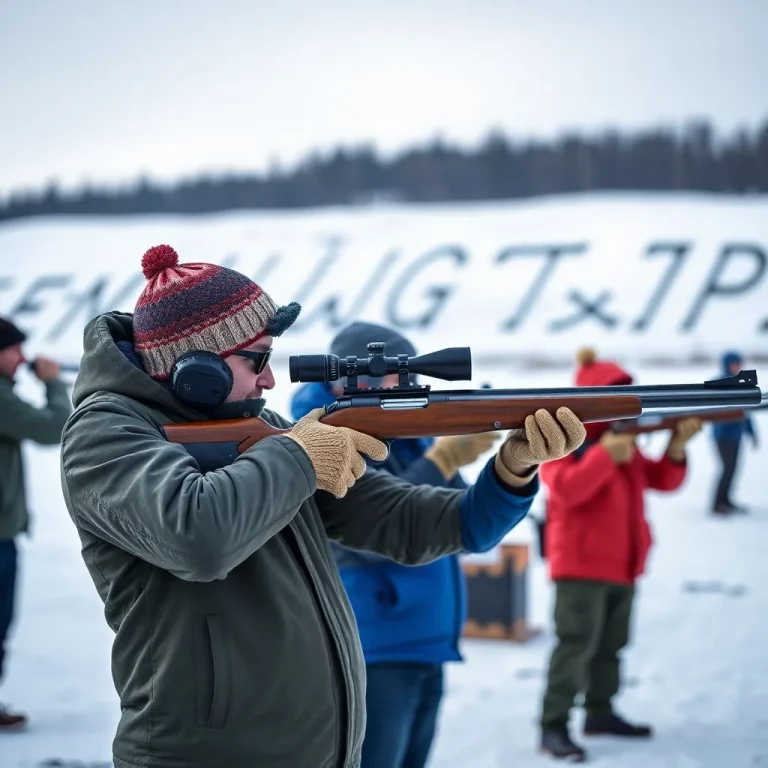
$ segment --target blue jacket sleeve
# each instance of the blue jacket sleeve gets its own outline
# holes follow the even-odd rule
[[[757,436],[755,428],[753,419],[748,415],[745,420],[745,429],[746,433],[750,435],[754,439],[756,440]]]
[[[474,485],[467,490],[462,500],[461,511],[462,537],[466,551],[472,553],[485,552],[499,544],[506,534],[525,518],[539,489],[538,473],[525,487],[514,488],[503,483],[498,477],[493,466],[495,457],[490,459],[481,472]]]
[[[294,421],[298,420],[314,409],[320,407],[333,403],[336,398],[330,390],[325,384],[318,382],[306,383],[298,389],[293,395],[290,402],[291,416]]]

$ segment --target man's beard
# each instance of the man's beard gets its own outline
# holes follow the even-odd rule
[[[260,416],[264,409],[267,401],[263,398],[249,398],[242,400],[226,402],[209,410],[208,413],[209,418],[216,419],[253,418]]]

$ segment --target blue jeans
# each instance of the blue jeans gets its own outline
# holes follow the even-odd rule
[[[5,643],[13,617],[17,566],[17,550],[14,540],[0,542],[0,679],[2,678],[5,653]]]
[[[363,746],[361,768],[423,768],[426,764],[435,733],[439,707],[443,693],[443,666],[438,664],[379,663],[367,665],[366,717],[367,723]]]

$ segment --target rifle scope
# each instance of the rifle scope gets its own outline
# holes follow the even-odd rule
[[[472,375],[471,352],[469,347],[446,348],[427,354],[411,357],[405,354],[389,357],[385,356],[385,344],[381,342],[367,344],[370,357],[362,358],[352,356],[341,358],[335,355],[300,355],[290,356],[289,361],[290,378],[292,382],[329,382],[348,377],[365,376],[376,378],[395,373],[400,375],[419,374],[448,381],[461,380],[470,380]]]

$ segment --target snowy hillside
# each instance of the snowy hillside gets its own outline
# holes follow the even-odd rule
[[[153,244],[170,243],[184,260],[226,263],[256,278],[278,302],[300,301],[305,311],[277,352],[320,352],[339,325],[361,316],[405,329],[422,351],[445,344],[472,345],[475,361],[517,360],[570,363],[575,347],[588,342],[629,362],[668,360],[679,362],[710,359],[724,345],[738,344],[747,355],[768,357],[768,197],[711,197],[704,195],[591,195],[490,204],[361,207],[288,212],[246,212],[197,217],[161,216],[32,220],[0,224],[0,309],[11,313],[31,332],[35,348],[54,346],[63,355],[79,355],[82,324],[105,308],[131,310],[144,283],[139,266],[142,253]]]

